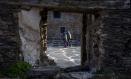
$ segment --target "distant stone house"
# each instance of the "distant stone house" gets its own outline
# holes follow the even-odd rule
[[[131,69],[131,54],[130,50],[131,32],[131,15],[130,0],[116,0],[112,1],[108,0],[87,0],[89,1],[84,0],[80,1],[74,0],[42,0],[44,1],[40,3],[42,4],[34,3],[25,3],[21,4],[17,3],[13,3],[7,2],[1,3],[0,8],[0,60],[0,64],[1,68],[3,68],[15,62],[19,59],[20,59],[21,54],[24,56],[24,60],[28,62],[33,65],[35,65],[38,60],[44,64],[48,65],[49,61],[45,53],[47,44],[47,33],[49,37],[57,37],[56,33],[60,33],[59,32],[54,32],[54,31],[59,31],[62,26],[67,27],[71,30],[75,28],[71,28],[69,27],[72,25],[66,25],[67,23],[63,25],[61,25],[61,23],[70,21],[67,19],[71,19],[70,23],[72,20],[74,25],[73,27],[78,27],[74,29],[80,32],[77,28],[81,28],[81,59],[82,66],[86,62],[93,68],[94,68],[98,69],[103,67],[113,69],[113,70],[130,71]],[[61,20],[52,18],[52,11],[57,11],[62,12],[63,18],[61,18]],[[57,21],[60,25],[56,26]],[[48,25],[50,29],[48,31]],[[57,29],[55,27],[61,27]],[[70,12],[68,13],[63,13],[64,12]],[[76,31],[73,35],[75,36]],[[56,16],[57,18],[61,16]],[[49,34],[52,33],[53,31],[54,33],[53,34]],[[52,36],[54,34],[56,36]],[[48,15],[49,12],[49,17]],[[21,53],[20,52],[21,49]]]
[[[72,39],[80,40],[81,29],[82,25],[82,15],[79,13],[73,13],[63,12],[53,11],[49,11],[48,14],[48,20],[47,18],[48,25],[47,30],[48,28],[47,34],[47,38],[50,39],[61,39],[62,30],[66,30],[70,31],[72,35]]]

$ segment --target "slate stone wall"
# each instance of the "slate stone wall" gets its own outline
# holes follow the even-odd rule
[[[20,44],[19,40],[18,29],[17,19],[17,15],[12,12],[17,12],[17,9],[16,8],[12,6],[12,7],[8,5],[2,4],[0,4],[0,69],[4,68],[3,67],[5,68],[9,65],[13,63],[17,60],[18,60],[19,48],[19,42]],[[12,9],[13,8],[15,9]]]
[[[47,3],[53,5],[62,5],[69,6],[86,7],[93,8],[100,7],[108,9],[113,9],[115,10],[104,11],[106,12],[106,16],[104,16],[102,20],[102,24],[103,24],[101,29],[103,34],[100,39],[102,40],[102,44],[104,52],[104,61],[103,63],[104,67],[109,67],[112,69],[125,71],[126,70],[131,70],[130,67],[131,69],[131,15],[130,4],[130,0],[89,0],[87,2],[83,1],[79,1],[71,0],[73,1],[61,0],[42,0],[44,1],[40,0],[44,3]],[[13,16],[16,14],[12,13],[16,10],[15,9],[11,9],[11,6],[7,5],[0,5],[0,66],[4,65],[5,66],[4,64],[11,62],[11,63],[18,59],[18,55],[19,51],[18,52],[19,47],[18,34],[18,29],[17,18]]]
[[[104,63],[106,67],[111,67],[112,69],[119,70],[131,70],[131,13],[130,9],[126,9],[128,10],[120,10],[108,11],[108,14],[105,18],[104,16],[103,23],[103,28],[102,30],[105,35],[103,38],[103,44],[105,52],[105,56],[104,56],[105,58]]]

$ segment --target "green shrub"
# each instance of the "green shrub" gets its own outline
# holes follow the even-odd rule
[[[23,61],[20,61],[16,63],[9,67],[9,68],[6,73],[7,75],[8,76],[13,78],[18,77],[22,78],[23,79],[27,78],[26,77],[27,70],[28,72],[31,67],[32,66],[28,63]]]

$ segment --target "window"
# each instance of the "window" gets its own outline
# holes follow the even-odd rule
[[[61,18],[61,13],[56,11],[54,11],[53,14],[54,18]]]
[[[65,32],[65,27],[60,27],[60,32],[63,33]]]

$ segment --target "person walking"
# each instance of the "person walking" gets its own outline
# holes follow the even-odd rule
[[[71,41],[72,37],[70,31],[68,31],[66,32],[67,38],[67,45],[70,46],[71,46]]]
[[[68,39],[67,41],[67,36],[66,32],[63,32],[62,34],[63,44],[64,42],[64,47],[67,47],[68,45],[67,43]]]
[[[71,46],[71,37],[72,39],[70,31],[66,30],[62,33],[62,38],[64,43],[64,47]]]

